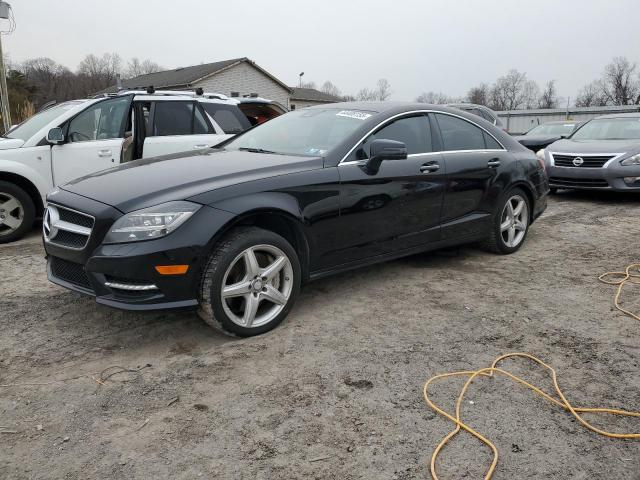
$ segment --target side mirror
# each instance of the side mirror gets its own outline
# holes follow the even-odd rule
[[[65,139],[64,134],[62,128],[58,127],[54,127],[49,130],[46,137],[47,142],[54,145],[60,144],[64,143]]]
[[[402,142],[384,139],[376,139],[371,142],[370,147],[370,157],[367,162],[367,169],[375,173],[378,171],[381,163],[386,160],[404,160],[408,157],[406,145]]]

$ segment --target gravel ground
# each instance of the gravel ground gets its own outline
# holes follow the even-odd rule
[[[0,478],[7,479],[190,479],[194,478],[255,479],[429,479],[428,462],[433,449],[452,426],[429,409],[422,399],[422,383],[433,374],[485,366],[503,352],[528,351],[557,366],[562,387],[575,405],[622,407],[640,411],[639,322],[612,309],[613,287],[598,283],[597,276],[639,260],[638,243],[640,197],[565,192],[552,198],[547,213],[533,226],[525,246],[515,255],[498,257],[471,248],[420,255],[328,278],[305,286],[293,312],[279,328],[261,337],[241,340],[226,338],[209,329],[191,312],[127,313],[96,305],[93,300],[47,283],[43,251],[37,233],[18,243],[0,246],[0,383],[53,382],[44,386],[0,387],[0,430],[17,433],[0,433]],[[497,444],[501,457],[494,479],[544,478],[563,479],[640,479],[640,441],[608,439],[586,430],[565,412],[504,379],[480,380],[470,391],[462,417]],[[490,460],[490,451],[463,433],[444,451],[438,467],[442,478],[481,478]],[[434,386],[434,399],[450,408],[462,381],[453,379]],[[598,425],[619,431],[640,432],[639,419],[593,418]],[[550,388],[548,381],[526,362],[508,361],[504,365]],[[111,365],[143,370],[115,375],[100,385],[90,378]],[[640,311],[640,297],[629,286],[626,305]]]

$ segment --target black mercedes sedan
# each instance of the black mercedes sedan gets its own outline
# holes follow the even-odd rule
[[[443,247],[475,242],[496,253],[509,254],[521,248],[531,223],[545,210],[548,188],[544,165],[532,153],[498,128],[476,116],[445,107],[416,104],[353,102],[308,108],[287,113],[236,137],[215,148],[136,161],[73,181],[50,193],[43,225],[49,279],[58,285],[96,297],[98,303],[129,310],[199,307],[199,314],[207,323],[230,334],[249,336],[266,332],[282,322],[292,307],[304,282],[344,270]]]
[[[563,138],[567,138],[585,122],[579,122],[566,120],[564,121],[550,121],[532,128],[523,135],[513,137],[523,145],[536,153],[545,148],[552,143]],[[539,155],[543,158],[544,152]]]

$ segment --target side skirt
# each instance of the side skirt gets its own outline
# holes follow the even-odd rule
[[[329,276],[358,268],[388,261],[424,252],[476,242],[484,239],[486,235],[478,234],[473,235],[443,240],[403,250],[375,256],[368,258],[342,264],[329,269],[311,272],[308,281],[312,281]]]

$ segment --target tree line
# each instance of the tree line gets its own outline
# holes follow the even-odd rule
[[[13,123],[17,123],[30,116],[45,104],[51,101],[57,102],[86,97],[116,84],[118,74],[124,79],[159,71],[164,68],[149,59],[132,58],[125,62],[117,53],[106,53],[101,56],[90,54],[85,56],[74,71],[46,57],[32,58],[16,64],[7,60],[7,85]]]
[[[492,83],[481,83],[471,88],[463,98],[452,97],[444,93],[431,91],[423,93],[416,98],[417,102],[440,104],[466,102],[484,105],[497,111],[540,108],[541,109],[559,108],[568,102],[557,95],[555,80],[548,81],[542,88],[534,81],[529,79],[526,73],[513,69]],[[587,84],[579,90],[573,102],[576,107],[632,105],[640,105],[640,71],[637,64],[624,57],[614,57],[611,62],[604,67],[601,77]]]
[[[141,60],[135,57],[125,61],[116,53],[106,53],[101,56],[90,54],[85,56],[74,71],[46,57],[34,58],[18,63],[7,62],[7,83],[13,123],[17,123],[33,114],[46,103],[52,101],[57,102],[86,97],[116,84],[117,75],[124,79],[164,70],[159,64],[147,59]],[[422,103],[439,104],[462,102],[481,104],[498,111],[539,108],[543,109],[557,108],[567,103],[558,96],[555,79],[546,82],[542,88],[534,81],[528,78],[526,73],[514,69],[490,83],[483,82],[471,88],[464,97],[454,97],[441,92],[428,91],[419,95],[415,100]],[[578,91],[573,104],[579,107],[640,104],[640,70],[637,64],[624,57],[615,57],[604,67],[601,77],[587,84]],[[382,77],[374,87],[364,87],[353,94],[343,94],[335,84],[328,80],[317,87],[315,82],[302,83],[303,87],[314,88],[343,100],[382,101],[389,99],[392,93],[390,81]]]
[[[304,88],[310,88],[315,89],[338,98],[344,101],[353,101],[357,100],[362,101],[384,101],[389,99],[392,93],[390,82],[387,79],[383,78],[377,81],[376,86],[372,88],[364,87],[359,90],[354,94],[343,94],[339,88],[329,80],[325,81],[319,88],[314,81],[307,82],[303,82],[300,86]]]

